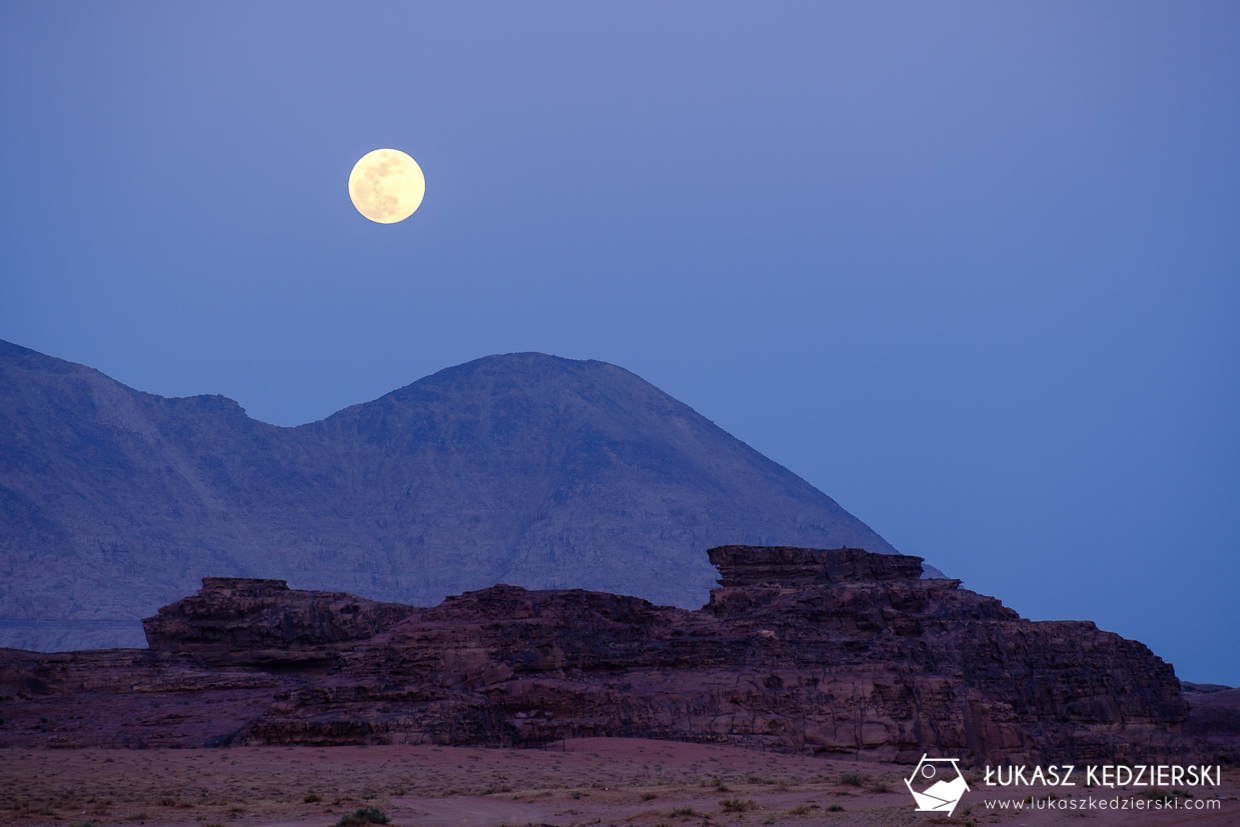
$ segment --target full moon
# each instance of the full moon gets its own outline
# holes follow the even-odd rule
[[[424,197],[425,181],[421,168],[408,154],[398,150],[385,148],[369,152],[357,162],[350,173],[348,185],[351,201],[363,216],[377,223],[389,224],[399,222],[407,218],[418,208]]]

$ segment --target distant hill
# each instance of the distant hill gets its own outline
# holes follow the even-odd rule
[[[300,427],[282,428],[250,419],[236,402],[221,396],[166,398],[133,390],[92,369],[0,341],[0,645],[44,650],[144,644],[138,619],[197,588],[203,575],[286,579],[297,588],[352,592],[372,599],[429,605],[448,595],[503,582],[533,588],[585,587],[691,608],[703,604],[716,576],[704,550],[725,544],[855,547],[895,554],[889,543],[818,490],[632,373],[610,364],[526,353],[492,356],[444,370],[377,399]]]

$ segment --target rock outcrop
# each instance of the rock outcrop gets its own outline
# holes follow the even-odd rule
[[[919,559],[870,554],[858,549],[827,550],[730,546],[710,550],[723,584],[698,612],[655,606],[641,599],[574,590],[532,591],[503,585],[447,599],[347,652],[325,680],[290,692],[241,734],[246,743],[331,743],[428,740],[440,743],[533,744],[573,736],[608,735],[714,741],[817,752],[852,753],[887,760],[916,760],[927,748],[995,760],[1115,758],[1168,749],[1187,713],[1173,670],[1141,645],[1082,622],[1030,622],[989,598],[959,588],[959,580],[921,580]]]
[[[863,549],[815,549],[791,547],[762,547],[730,545],[709,549],[709,560],[720,572],[719,585],[725,588],[754,587],[773,585],[790,588],[818,587],[847,582],[921,579],[924,566],[921,557],[870,554]]]
[[[181,682],[189,695],[211,674],[266,681],[228,697],[228,727],[210,736],[218,742],[264,744],[434,743],[533,746],[564,738],[606,735],[717,742],[816,753],[852,754],[882,760],[915,761],[928,750],[982,762],[1112,761],[1193,754],[1223,746],[1185,738],[1180,730],[1189,710],[1172,669],[1140,644],[1082,622],[1034,622],[950,579],[920,579],[920,560],[843,549],[725,546],[709,551],[722,583],[700,611],[655,605],[640,598],[580,590],[530,590],[505,584],[448,598],[434,608],[393,607],[340,594],[291,591],[280,583],[208,579],[201,593],[166,608],[146,622],[155,652],[126,668],[166,670],[165,688]],[[49,710],[58,691],[68,704],[65,666],[22,652],[27,661],[10,682]],[[330,660],[320,671],[276,667]]]
[[[1186,692],[1186,699],[1190,706],[1190,714],[1182,729],[1186,734],[1205,741],[1231,764],[1240,763],[1240,688],[1231,689],[1218,685],[1204,684],[1205,691]]]
[[[211,669],[189,654],[130,649],[45,653],[0,648],[0,747],[105,748],[205,747],[223,745],[270,705],[274,696],[308,679],[300,676],[272,674],[268,672]]]
[[[388,628],[417,611],[404,604],[377,602],[341,592],[291,590],[283,580],[206,577],[198,594],[161,608],[156,615],[142,620],[150,649],[195,654],[210,666],[280,666],[309,669],[330,663],[339,652]]]

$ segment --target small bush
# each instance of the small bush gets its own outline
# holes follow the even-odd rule
[[[886,793],[891,792],[891,787],[886,782],[878,781],[871,784],[868,789],[872,792],[877,793]]]
[[[657,793],[647,791],[640,794],[641,801],[649,801],[653,800],[658,797]]]
[[[679,807],[671,810],[670,814],[672,818],[685,817],[692,817],[697,815],[692,807]]]
[[[316,793],[310,792],[305,795],[303,799],[304,803],[318,803],[322,801],[322,797]]]
[[[720,801],[720,805],[725,812],[730,812],[743,813],[757,808],[757,804],[754,800],[750,799],[743,800],[738,797],[733,799],[727,799]]]
[[[864,785],[864,778],[860,773],[851,771],[841,773],[837,782],[841,785],[860,787]]]
[[[355,825],[378,824],[388,824],[391,819],[382,811],[372,806],[367,806],[356,810],[352,813],[344,816],[336,823],[336,827],[351,827]]]
[[[843,812],[845,808],[843,806],[836,804],[832,804],[826,809],[830,812]]]

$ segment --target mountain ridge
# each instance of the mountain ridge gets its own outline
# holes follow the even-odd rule
[[[731,543],[849,546],[896,554],[888,543],[820,491],[636,375],[609,363],[526,353],[494,355],[449,367],[372,400],[291,429],[254,420],[235,401],[218,395],[167,398],[126,387],[96,370],[0,341],[0,571],[0,644],[37,649],[124,645],[140,642],[138,620],[206,576],[276,577],[306,588],[348,591],[375,599],[429,605],[450,594],[503,582],[533,588],[577,587],[630,594],[687,608],[702,604],[715,577],[702,552],[710,546]],[[73,622],[133,619],[132,641],[109,627],[94,635],[72,627]]]

